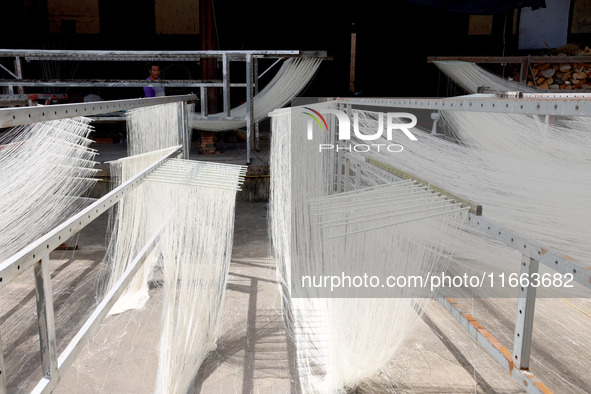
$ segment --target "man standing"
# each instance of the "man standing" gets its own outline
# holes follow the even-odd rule
[[[165,91],[164,87],[160,86],[144,86],[144,91],[145,97],[152,97],[165,96]],[[149,71],[149,76],[146,80],[159,81],[160,74],[161,70],[160,69],[160,65],[156,63],[150,63],[148,71]]]

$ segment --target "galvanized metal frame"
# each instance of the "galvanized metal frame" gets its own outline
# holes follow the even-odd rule
[[[75,335],[61,354],[57,356],[56,346],[55,323],[53,313],[53,303],[49,265],[49,253],[63,241],[66,235],[70,237],[87,225],[124,197],[128,193],[143,182],[155,180],[192,185],[207,185],[214,178],[220,181],[220,175],[228,181],[219,185],[223,188],[239,189],[247,170],[245,166],[210,163],[202,163],[173,159],[181,153],[182,146],[178,146],[155,163],[145,169],[37,241],[26,247],[16,255],[2,264],[0,274],[6,277],[3,273],[5,269],[18,264],[18,270],[21,274],[31,262],[37,260],[40,253],[44,253],[40,261],[35,262],[35,270],[42,362],[44,373],[32,393],[49,393],[56,387],[61,377],[72,364],[85,345],[86,341],[94,334],[114,304],[146,260],[150,252],[155,247],[165,223],[156,231],[133,259],[130,264]],[[198,170],[202,170],[204,179],[192,180],[186,175]],[[6,284],[15,277],[8,275],[8,280],[1,283]],[[0,392],[6,388],[0,379]],[[3,355],[0,351],[0,363]]]
[[[438,99],[382,99],[339,98],[335,101],[340,109],[349,112],[352,105],[403,108],[458,110],[482,112],[515,113],[545,115],[591,116],[591,97],[561,94],[557,97],[551,94],[539,94],[517,98],[496,97],[492,95],[484,97],[480,95]],[[514,346],[512,352],[508,350],[471,316],[464,312],[456,302],[440,291],[437,299],[443,306],[468,332],[483,349],[490,355],[529,393],[546,393],[552,391],[529,371],[531,344],[536,296],[536,287],[531,283],[526,287],[519,287],[514,334]],[[522,253],[521,266],[521,273],[530,275],[537,272],[541,263],[554,270],[563,274],[572,274],[575,281],[587,288],[591,288],[591,271],[576,260],[566,254],[544,247],[537,242],[507,229],[482,215],[482,209],[469,212],[468,218],[470,226]],[[363,171],[369,171],[382,178],[391,181],[409,179],[410,175],[374,161],[359,158],[354,155],[342,155],[340,151],[337,157],[337,170],[335,181],[336,190],[347,189],[350,184],[349,177],[350,171],[354,171],[357,177]],[[343,168],[347,185],[341,186],[343,182],[341,172]],[[439,187],[435,187],[437,191],[455,197]],[[356,181],[353,186],[360,187],[360,182]]]
[[[536,376],[529,371],[530,354],[536,296],[536,289],[531,283],[528,287],[519,287],[517,314],[514,335],[515,339],[512,353],[502,345],[483,327],[472,317],[464,312],[456,302],[445,295],[441,290],[437,299],[443,306],[468,332],[485,351],[490,355],[529,393],[546,393],[550,391]],[[469,222],[471,226],[515,249],[527,251],[529,246],[528,254],[523,254],[521,272],[530,275],[538,271],[539,261],[528,255],[537,255],[548,266],[556,270],[559,265],[562,272],[579,273],[575,280],[587,287],[591,288],[590,271],[566,256],[557,254],[539,246],[529,240],[501,227],[483,216],[469,213]],[[352,155],[347,158],[347,163],[355,163],[356,167],[355,171],[359,173],[362,168],[388,180],[399,181],[403,179],[383,169],[375,167],[373,163],[353,159]],[[437,187],[437,191],[441,192],[441,188]]]
[[[48,106],[41,106],[10,108],[0,108],[0,127],[9,127],[22,125],[37,122],[54,120],[84,116],[96,115],[124,110],[128,110],[147,106],[177,102],[182,101],[196,101],[196,95],[182,95],[178,96],[172,96],[136,99],[64,104],[59,104]]]
[[[140,250],[118,280],[109,291],[81,328],[70,342],[64,351],[60,354],[59,358],[52,353],[51,360],[52,368],[49,373],[45,373],[43,377],[34,388],[32,393],[47,393],[52,391],[57,385],[62,376],[69,368],[82,350],[86,342],[96,331],[106,316],[121,294],[127,287],[137,272],[146,260],[149,254],[155,246],[160,236],[161,232],[158,230]]]
[[[75,357],[82,349],[84,339],[88,338],[96,329],[126,286],[144,261],[156,238],[152,239],[136,257],[128,269],[58,358],[57,349],[49,254],[59,246],[105,212],[146,179],[170,158],[181,155],[188,157],[188,113],[184,110],[179,114],[181,122],[178,132],[183,144],[170,151],[162,158],[87,207],[40,238],[31,243],[9,258],[0,263],[0,291],[16,278],[32,267],[35,279],[37,315],[43,376],[32,392],[50,392],[58,383],[61,375],[72,364]],[[28,107],[0,109],[0,127],[9,127],[45,121],[106,113],[121,110],[174,102],[186,102],[195,100],[195,95],[184,95],[141,99],[95,102],[91,103],[54,105],[49,107]],[[6,392],[6,378],[3,354],[0,347],[0,394]]]
[[[220,58],[227,55],[230,59],[243,60],[248,55],[265,58],[292,57],[313,57],[326,56],[326,52],[320,51],[278,50],[219,50],[175,51],[145,51],[123,50],[58,50],[14,49],[0,49],[0,57],[22,57],[27,61],[35,60],[84,61],[169,61],[198,61],[202,58]]]
[[[126,270],[123,276],[79,331],[58,359],[57,350],[49,254],[65,241],[81,230],[118,202],[170,158],[180,154],[183,147],[179,146],[168,154],[92,204],[0,264],[0,290],[31,267],[34,267],[37,302],[37,311],[43,376],[33,391],[37,393],[50,392],[57,384],[61,376],[72,363],[74,358],[82,349],[84,339],[89,337],[98,326],[117,298],[132,278],[134,273],[144,261],[151,245],[147,245],[134,260],[133,264]],[[5,381],[0,380],[0,392],[6,392]],[[4,365],[0,365],[0,376],[4,376]]]
[[[121,199],[129,192],[139,185],[144,179],[169,158],[177,155],[183,151],[180,145],[177,149],[168,154],[163,158],[139,173],[89,206],[34,242],[28,245],[12,256],[1,263],[0,264],[0,290],[32,266],[37,263],[45,256],[98,217]]]
[[[0,86],[36,87],[142,87],[151,86],[174,87],[197,87],[202,88],[223,87],[227,85],[224,82],[215,80],[207,81],[180,80],[161,80],[157,81],[137,80],[111,80],[107,79],[101,80],[97,80],[89,79],[85,80],[81,79],[63,80],[29,80],[25,79],[11,80],[1,79]],[[231,83],[229,87],[244,87],[245,83]]]
[[[577,97],[576,93],[569,96],[548,94],[542,97],[533,97],[529,96],[512,98],[504,98],[493,95],[475,94],[471,95],[448,98],[336,98],[337,102],[356,105],[416,109],[466,111],[497,113],[515,113],[537,115],[591,116],[591,100],[587,97]]]
[[[253,98],[258,92],[258,59],[265,58],[275,58],[279,61],[286,58],[295,57],[314,57],[327,58],[327,53],[322,51],[276,50],[216,51],[123,51],[101,50],[72,51],[68,50],[36,50],[14,49],[0,49],[0,57],[12,57],[16,58],[15,69],[16,73],[9,73],[16,78],[12,80],[0,80],[0,86],[7,86],[12,94],[14,85],[18,87],[20,94],[23,87],[83,87],[87,86],[102,87],[142,87],[147,86],[192,87],[199,88],[200,106],[201,112],[195,119],[210,120],[207,108],[207,88],[222,88],[223,116],[218,120],[246,120],[247,142],[246,152],[247,156],[246,164],[251,164],[251,148],[259,150],[259,136],[258,127],[253,118],[254,109]],[[203,58],[216,58],[222,62],[222,81],[186,80],[167,80],[157,81],[135,80],[52,80],[48,81],[34,80],[24,80],[20,66],[21,57],[28,61],[42,60],[49,61],[146,61],[150,60],[167,61],[199,61]],[[230,88],[246,88],[247,111],[245,118],[231,117],[230,98]],[[230,61],[242,61],[246,63],[246,83],[230,83]],[[268,68],[265,72],[274,66],[277,62]]]

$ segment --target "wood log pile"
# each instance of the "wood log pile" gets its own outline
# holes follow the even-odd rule
[[[578,89],[591,90],[591,64],[581,63],[564,63],[560,64],[545,63],[541,64],[532,64],[530,73],[528,75],[528,80],[527,85],[543,90],[569,90]]]
[[[527,86],[536,87],[541,90],[591,90],[591,63],[538,63],[531,65],[528,73]],[[591,49],[587,46],[577,45],[572,43],[549,51],[547,54],[549,57],[556,56],[587,56],[591,55]]]

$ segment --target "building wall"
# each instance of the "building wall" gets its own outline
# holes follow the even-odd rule
[[[199,35],[199,0],[155,0],[153,5],[145,1],[139,2],[114,2],[94,0],[47,0],[47,7],[49,27],[49,32],[55,34],[101,34],[100,7],[109,8],[109,13],[103,13],[103,18],[121,19],[126,20],[129,25],[145,23],[142,11],[143,7],[155,9],[155,34],[180,35]],[[125,26],[115,24],[110,26],[114,28],[118,27],[123,29]]]
[[[96,34],[100,33],[99,12],[99,0],[79,0],[75,1],[59,0],[47,0],[47,5],[49,28],[50,33]]]
[[[155,0],[155,18],[156,34],[180,34],[184,35],[191,34],[200,34],[199,17],[199,0]]]

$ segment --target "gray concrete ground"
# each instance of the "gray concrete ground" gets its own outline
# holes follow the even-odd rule
[[[274,264],[269,255],[266,202],[237,201],[234,246],[226,294],[223,325],[216,350],[209,355],[198,372],[193,388],[196,393],[291,393],[296,389],[293,350],[284,330],[275,278]],[[399,353],[370,386],[363,388],[359,392],[459,393],[483,392],[515,393],[524,391],[465,331],[438,302],[433,300]],[[157,367],[162,291],[157,281],[153,281],[150,293],[151,297],[145,309],[108,317],[63,378],[55,393],[153,393]],[[566,299],[548,298],[539,300],[536,309],[531,371],[552,389],[560,393],[591,393],[591,346],[587,339],[591,332],[591,303],[589,299]],[[94,308],[97,284],[104,275],[105,268],[101,262],[104,253],[107,215],[103,215],[69,242],[78,246],[77,250],[52,252],[51,257],[59,352],[63,349]],[[31,273],[26,273],[3,290],[0,300],[0,323],[9,392],[28,392],[41,376],[35,313],[35,295]],[[465,298],[459,301],[467,312],[471,314],[511,351],[516,299]],[[101,150],[103,158],[118,155],[116,146]]]

